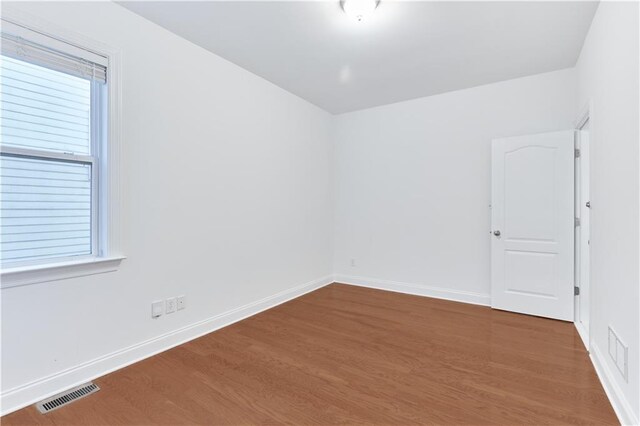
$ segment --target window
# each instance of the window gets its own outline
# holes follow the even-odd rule
[[[39,265],[102,257],[106,222],[101,212],[107,199],[103,193],[105,173],[100,169],[105,168],[107,104],[106,58],[3,20],[0,65],[0,257],[3,269],[27,265]]]

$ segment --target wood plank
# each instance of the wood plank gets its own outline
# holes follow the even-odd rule
[[[141,424],[343,424],[619,424],[572,323],[493,310],[486,307],[338,284],[334,284],[95,380],[103,390],[68,406],[42,416],[32,406],[2,417],[2,425]]]

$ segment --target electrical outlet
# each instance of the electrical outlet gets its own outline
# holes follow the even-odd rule
[[[356,260],[352,258],[350,261],[350,265],[351,267],[355,267],[356,265]]]
[[[156,318],[160,317],[163,313],[163,309],[164,305],[162,301],[154,301],[156,302],[152,302],[152,318]]]
[[[174,297],[166,299],[166,312],[167,314],[172,313],[176,311],[176,299],[177,298]]]
[[[182,310],[186,308],[186,296],[182,295],[177,297],[177,310]]]

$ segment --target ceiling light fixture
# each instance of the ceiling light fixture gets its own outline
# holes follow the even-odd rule
[[[344,11],[348,16],[357,21],[360,22],[364,20],[373,13],[378,5],[379,0],[341,0],[341,4]]]

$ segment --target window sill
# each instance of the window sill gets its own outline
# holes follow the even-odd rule
[[[93,258],[74,261],[63,262],[52,264],[27,266],[5,269],[0,272],[0,287],[2,289],[67,279],[98,274],[116,271],[119,268],[120,262],[126,258],[123,256],[111,256],[102,258]]]

